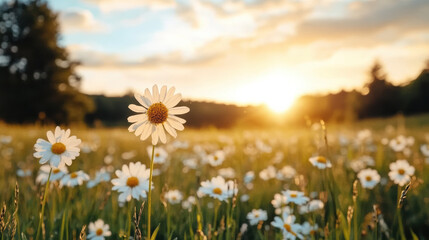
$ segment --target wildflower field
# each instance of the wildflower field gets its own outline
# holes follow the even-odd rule
[[[426,171],[429,158],[428,131],[388,128],[382,131],[339,129],[325,132],[322,125],[315,123],[311,128],[298,130],[199,130],[187,129],[176,139],[164,144],[158,144],[155,149],[152,206],[152,231],[159,227],[156,239],[372,239],[428,239],[428,189]],[[117,170],[129,165],[131,173],[138,164],[149,166],[152,147],[150,142],[143,142],[124,129],[96,129],[74,128],[70,131],[83,141],[79,146],[80,153],[70,166],[52,172],[50,187],[47,197],[40,239],[83,239],[87,237],[93,239],[127,239],[130,234],[134,239],[146,236],[147,228],[147,202],[140,211],[146,195],[120,202],[118,192],[112,189]],[[46,133],[55,127],[17,126],[1,125],[1,139],[0,198],[2,205],[1,222],[2,239],[34,239],[37,231],[45,184],[49,169],[41,167],[34,155],[34,145],[38,138],[46,138]],[[398,199],[410,180],[411,185],[402,204],[398,207]],[[141,219],[136,227],[135,207]],[[69,180],[74,177],[81,180],[74,183]],[[408,162],[401,166],[397,160]],[[405,174],[410,168],[414,171]]]

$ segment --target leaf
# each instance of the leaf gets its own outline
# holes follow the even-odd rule
[[[419,240],[418,236],[416,235],[412,229],[411,228],[411,232],[412,238],[414,240]]]
[[[26,236],[22,231],[21,235],[21,239],[23,240],[27,240],[27,237]]]
[[[152,232],[151,240],[155,240],[156,238],[156,236],[159,230],[160,225],[159,224],[153,233]]]
[[[350,231],[350,230],[348,226],[347,221],[343,213],[338,209],[337,212],[337,214],[340,219],[340,221],[344,237],[347,240],[349,240],[350,236],[349,237]]]

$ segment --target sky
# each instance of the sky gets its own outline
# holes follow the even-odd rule
[[[417,76],[429,57],[429,1],[425,0],[124,0],[48,0],[51,7],[58,12],[62,31],[60,43],[68,49],[72,58],[81,62],[78,72],[83,78],[81,91],[93,94],[121,95],[129,91],[141,92],[155,84],[173,86],[187,99],[243,104],[266,104],[276,110],[284,110],[301,94],[335,92],[341,90],[361,89],[368,80],[368,70],[377,59],[383,66],[389,80],[396,84],[402,84]]]

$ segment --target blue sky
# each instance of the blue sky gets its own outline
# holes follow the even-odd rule
[[[62,33],[61,44],[69,50],[72,58],[83,63],[78,69],[83,78],[82,90],[88,93],[102,93],[110,95],[120,95],[129,90],[141,92],[154,84],[176,86],[186,98],[249,104],[288,105],[299,95],[309,93],[323,93],[345,89],[361,89],[367,80],[367,72],[376,59],[383,64],[390,80],[397,84],[402,84],[418,74],[429,57],[429,1],[425,0],[214,0],[126,0],[78,0],[56,1],[50,0],[50,6],[59,13]]]

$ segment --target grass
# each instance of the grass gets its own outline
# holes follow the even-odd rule
[[[314,235],[309,235],[308,239],[394,239],[429,238],[428,227],[429,212],[426,207],[429,193],[427,165],[419,147],[428,141],[428,129],[424,117],[407,119],[375,120],[352,125],[328,127],[327,138],[322,128],[288,130],[284,129],[260,130],[233,129],[229,130],[203,129],[187,129],[179,135],[177,140],[188,144],[187,148],[174,149],[172,142],[163,147],[169,152],[168,161],[162,165],[155,164],[155,168],[162,173],[153,177],[154,187],[152,194],[152,232],[159,226],[158,239],[238,239],[282,239],[281,230],[269,225],[276,215],[271,201],[275,194],[287,189],[302,191],[312,199],[320,199],[325,203],[323,210],[300,215],[298,205],[289,205],[294,211],[297,223],[301,224],[307,221],[319,227]],[[0,203],[6,206],[0,227],[2,239],[31,239],[36,236],[44,190],[44,186],[34,182],[40,165],[32,155],[34,151],[33,146],[38,138],[46,138],[46,131],[55,127],[0,125],[0,135],[12,137],[11,143],[0,143]],[[47,197],[41,234],[43,239],[79,239],[82,227],[101,218],[108,224],[113,235],[107,239],[124,239],[130,228],[131,236],[135,235],[135,226],[130,224],[131,209],[139,209],[144,199],[129,202],[119,207],[117,192],[111,190],[112,186],[109,180],[89,189],[85,185],[72,188],[66,187],[60,188],[54,181]],[[69,168],[69,172],[83,170],[93,178],[100,167],[107,167],[111,172],[111,178],[116,177],[113,172],[124,164],[139,161],[148,166],[150,159],[147,152],[148,142],[142,142],[125,129],[91,129],[76,127],[70,131],[83,141],[81,154]],[[197,204],[189,211],[182,208],[181,204],[171,205],[162,198],[164,189],[179,189],[185,197],[197,195],[200,182],[219,175],[218,169],[228,167],[234,169],[239,195],[225,203],[208,197],[197,198]],[[388,178],[389,164],[399,159],[405,159],[416,168],[415,176],[402,207],[398,208],[398,187]],[[350,168],[350,162],[367,155],[374,159],[374,168],[381,176],[381,182],[372,189],[364,189],[360,183],[353,187],[358,174]],[[200,163],[196,169],[184,168],[183,160],[193,157],[200,159],[194,150],[197,145],[209,153],[221,149],[229,153],[221,166],[214,167]],[[409,156],[394,151],[380,141],[384,138],[390,139],[400,134],[415,137],[415,143],[410,148]],[[272,164],[278,170],[287,165],[294,167],[297,173],[294,178],[281,181],[277,179],[262,180],[258,173]],[[268,211],[268,219],[256,226],[250,226],[246,216],[253,209],[262,209]],[[331,160],[333,168],[323,171],[315,168],[308,160],[313,154],[319,154]],[[358,131],[364,128],[372,128],[372,143],[357,143]],[[145,208],[138,225],[142,236],[146,236],[147,212]],[[251,187],[243,183],[243,176],[249,171],[254,171],[255,177]],[[31,176],[17,177],[17,169],[30,170]],[[110,164],[104,161],[107,154],[114,159]],[[247,231],[239,233],[244,222],[248,225]],[[386,122],[391,123],[393,128],[385,132]],[[240,201],[242,195],[249,195],[249,201]],[[283,153],[283,158],[275,160],[277,152]],[[14,189],[17,182],[19,186],[19,195]],[[135,153],[129,160],[125,153]],[[340,139],[348,139],[340,144]]]

